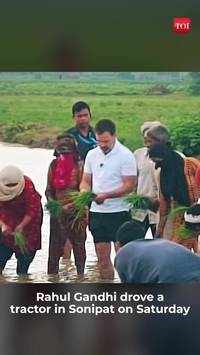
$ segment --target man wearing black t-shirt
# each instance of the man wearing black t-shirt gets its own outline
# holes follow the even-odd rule
[[[75,121],[75,126],[66,131],[69,133],[73,135],[76,141],[81,160],[85,160],[88,151],[96,147],[96,139],[95,134],[93,129],[90,125],[91,115],[90,108],[87,103],[80,101],[74,104],[72,108],[72,114]]]

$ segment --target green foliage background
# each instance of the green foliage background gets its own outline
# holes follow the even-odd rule
[[[119,137],[123,143],[133,150],[141,146],[140,126],[144,121],[159,120],[170,128],[173,146],[189,155],[200,155],[200,100],[198,96],[192,95],[189,89],[190,82],[185,80],[180,81],[162,82],[169,90],[169,95],[149,95],[149,89],[157,83],[150,81],[122,80],[117,79],[113,80],[96,80],[67,78],[63,80],[56,79],[42,80],[38,76],[37,80],[19,78],[11,81],[12,75],[7,78],[0,76],[0,138],[5,141],[32,145],[36,142],[38,146],[50,146],[57,133],[73,125],[71,110],[73,103],[79,100],[84,100],[91,106],[93,126],[100,118],[109,118],[116,121]]]

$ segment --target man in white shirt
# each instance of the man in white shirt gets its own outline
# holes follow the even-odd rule
[[[96,196],[95,201],[92,202],[89,215],[89,228],[93,236],[100,269],[101,278],[113,279],[114,275],[114,270],[110,258],[111,246],[111,242],[114,242],[116,248],[116,233],[119,227],[125,222],[131,219],[131,215],[129,209],[129,205],[125,202],[123,197],[127,194],[133,191],[136,184],[136,179],[137,172],[135,159],[131,151],[120,143],[117,139],[116,134],[116,126],[111,120],[105,119],[99,121],[96,125],[95,129],[98,147],[88,152],[85,162],[83,176],[80,188],[81,191],[87,191],[92,190]]]

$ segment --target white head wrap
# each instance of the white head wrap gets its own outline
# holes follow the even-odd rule
[[[23,173],[20,169],[14,166],[8,166],[6,167],[0,171],[0,201],[9,201],[20,195],[23,191],[25,185],[25,181]],[[17,184],[14,186],[6,186],[10,184]]]

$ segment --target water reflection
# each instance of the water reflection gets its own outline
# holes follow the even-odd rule
[[[25,283],[40,283],[63,282],[71,283],[78,282],[102,282],[99,276],[95,251],[91,234],[88,232],[86,244],[87,255],[85,276],[84,280],[77,280],[76,272],[73,257],[71,263],[61,260],[60,265],[60,271],[58,276],[49,276],[46,274],[48,254],[49,232],[49,215],[45,210],[44,215],[44,219],[42,229],[42,249],[38,251],[29,269],[30,274],[26,277],[18,277],[16,273],[16,260],[14,256],[8,261],[5,269],[0,279],[0,283],[12,282]],[[45,204],[46,200],[44,194],[46,183],[46,179],[48,167],[52,158],[53,151],[44,149],[32,149],[21,146],[16,146],[0,144],[0,169],[6,165],[13,164],[22,169],[24,173],[30,177],[34,183],[35,187],[42,196],[42,203]],[[115,252],[113,247],[112,252],[112,261],[114,258]],[[115,276],[114,282],[119,282],[117,274]],[[107,282],[105,279],[103,282]]]

